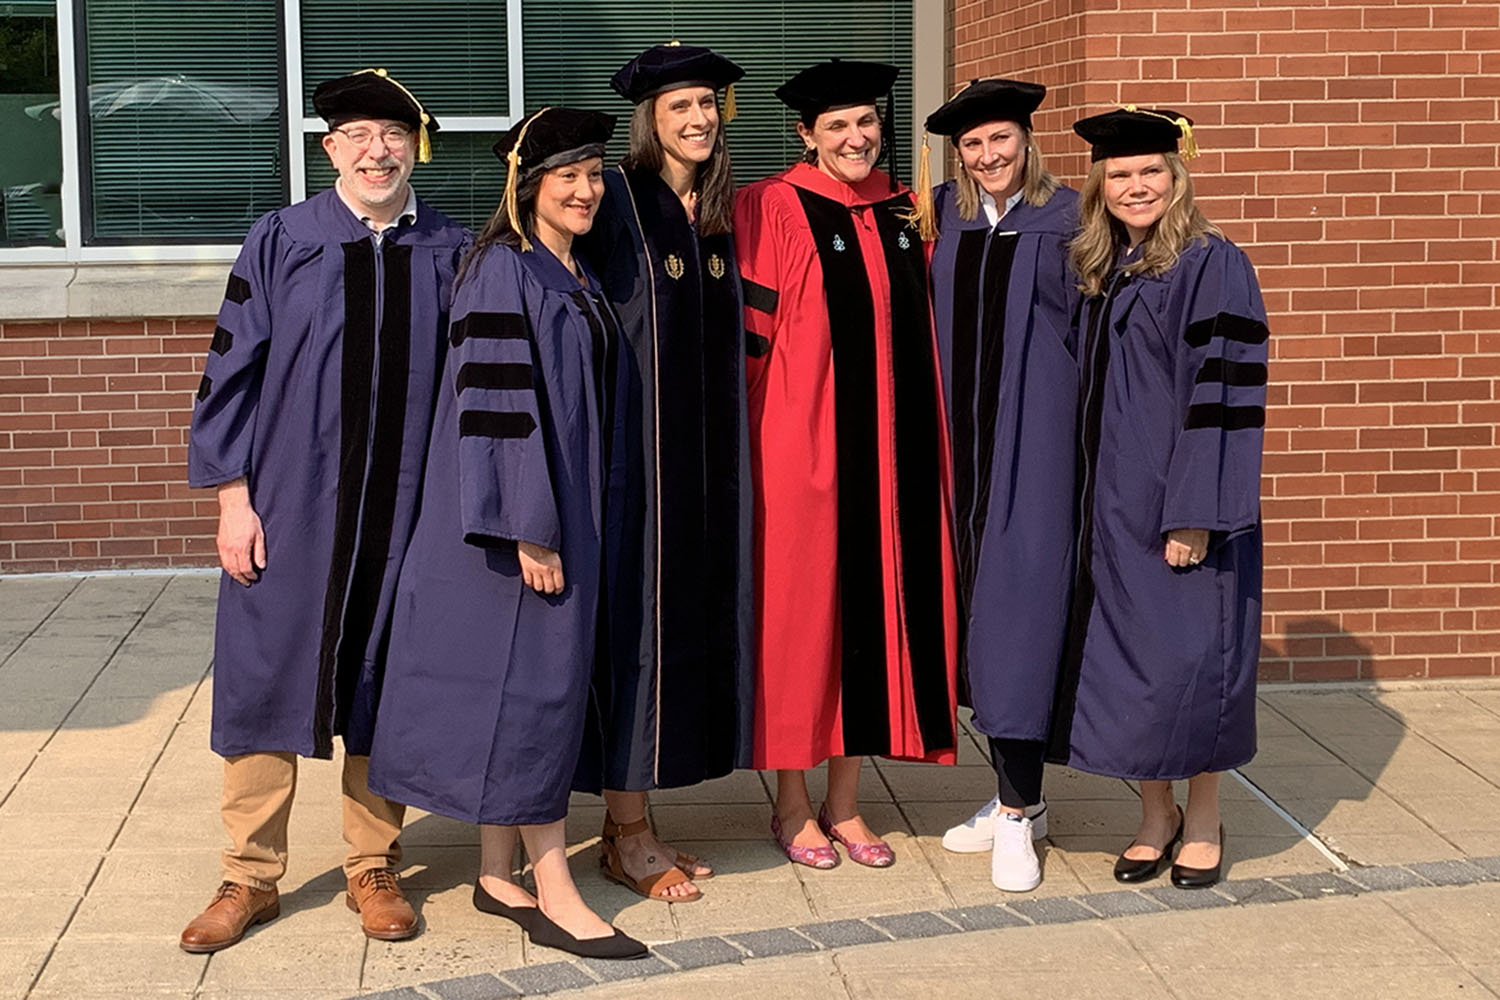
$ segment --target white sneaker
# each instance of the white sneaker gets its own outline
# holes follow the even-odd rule
[[[995,816],[999,810],[999,800],[997,795],[966,821],[949,829],[943,836],[942,846],[953,853],[978,853],[992,850],[993,844]],[[1048,832],[1046,804],[1045,800],[1025,809],[1025,817],[1031,821],[1032,838],[1044,839]]]
[[[1004,813],[993,821],[994,841],[992,852],[991,876],[994,887],[1011,892],[1027,892],[1037,887],[1042,882],[1042,872],[1033,846],[1034,826],[1032,819]]]

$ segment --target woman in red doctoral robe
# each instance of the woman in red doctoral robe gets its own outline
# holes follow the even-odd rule
[[[956,608],[948,494],[947,449],[923,242],[909,221],[911,193],[875,167],[890,122],[875,107],[900,72],[895,66],[835,61],[805,69],[776,92],[800,117],[798,131],[808,149],[803,163],[742,190],[736,203],[734,226],[746,307],[748,400],[755,503],[757,684],[754,765],[779,770],[773,832],[791,860],[820,868],[838,864],[830,839],[843,843],[854,861],[883,868],[895,859],[858,814],[857,785],[862,755],[952,763],[955,755]],[[829,759],[828,795],[815,819],[803,771]]]

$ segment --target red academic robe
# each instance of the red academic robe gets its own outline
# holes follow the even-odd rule
[[[834,755],[874,755],[952,763],[956,754],[956,599],[949,502],[946,429],[927,286],[927,250],[904,216],[913,204],[907,188],[892,193],[888,177],[877,170],[858,185],[845,184],[804,163],[740,191],[735,208],[735,234],[746,308],[748,401],[753,481],[757,643],[754,766],[761,768],[806,768]]]

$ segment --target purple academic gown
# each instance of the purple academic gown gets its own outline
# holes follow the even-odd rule
[[[1066,629],[1076,519],[1073,506],[1077,373],[1074,315],[1081,298],[1067,260],[1067,243],[1076,230],[1076,192],[1063,186],[1040,208],[1020,200],[992,229],[982,208],[971,221],[959,218],[953,181],[935,189],[940,231],[932,262],[934,304],[951,432],[962,638],[960,662],[976,728],[991,737],[1037,741],[1046,739]]]
[[[470,236],[462,227],[418,201],[416,221],[388,231],[380,246],[331,187],[301,203],[269,213],[254,224],[232,269],[198,394],[190,435],[188,471],[192,487],[211,487],[246,475],[252,502],[265,530],[268,566],[248,589],[224,574],[218,596],[211,747],[222,755],[277,751],[327,758],[338,734],[350,753],[368,754],[382,667],[380,651],[400,564],[413,526],[455,269]]]
[[[370,788],[389,798],[466,821],[491,824],[545,824],[565,817],[585,722],[605,566],[606,519],[617,505],[616,440],[618,325],[591,274],[584,288],[541,243],[528,253],[494,244],[474,264],[455,294],[449,353],[441,381],[420,515],[396,594],[382,710],[371,757]],[[541,595],[521,581],[515,542],[526,541],[560,552],[565,586],[560,595]]]
[[[1080,556],[1052,742],[1053,757],[1085,771],[1122,778],[1172,780],[1243,765],[1255,755],[1255,687],[1260,635],[1262,567],[1259,502],[1268,342],[1265,311],[1252,267],[1243,252],[1226,240],[1211,238],[1191,244],[1168,273],[1152,278],[1112,275],[1105,294],[1087,302],[1081,358],[1083,399],[1080,434]],[[1181,528],[1210,530],[1208,554],[1197,566],[1175,569],[1163,560],[1166,532]]]
[[[581,250],[594,265],[622,324],[627,504],[616,588],[610,593],[611,655],[601,656],[592,705],[601,717],[588,725],[575,788],[590,792],[681,787],[751,766],[754,684],[751,498],[743,320],[738,271],[731,234],[699,236],[676,195],[654,171],[628,171],[618,166],[605,172],[606,198]]]

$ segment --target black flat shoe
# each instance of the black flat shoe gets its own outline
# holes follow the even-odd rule
[[[582,957],[605,959],[639,959],[647,957],[649,952],[644,944],[615,928],[610,937],[581,939],[575,937],[538,910],[534,922],[528,929],[530,940],[535,944],[552,948]]]
[[[1209,868],[1194,868],[1174,863],[1171,870],[1171,884],[1180,889],[1199,889],[1208,888],[1220,881],[1224,854],[1225,831],[1221,823],[1219,830],[1220,862]]]
[[[539,919],[546,920],[537,906],[512,906],[502,903],[483,889],[477,880],[474,887],[473,902],[475,909],[481,912],[502,917],[510,920],[529,933]]]
[[[1174,835],[1157,858],[1147,860],[1126,858],[1123,853],[1116,861],[1113,871],[1115,880],[1122,883],[1131,884],[1147,881],[1156,877],[1164,865],[1171,860],[1173,850],[1181,840],[1183,832],[1184,818],[1179,807],[1179,822]],[[1133,840],[1126,850],[1136,844]]]

